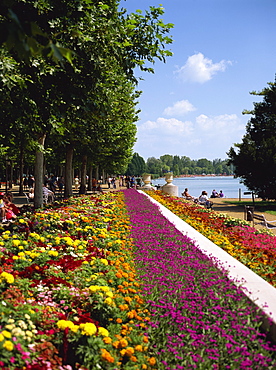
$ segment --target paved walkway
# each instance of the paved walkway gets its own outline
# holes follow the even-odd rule
[[[214,202],[213,210],[219,213],[225,213],[234,218],[237,218],[243,220],[246,218],[243,205],[240,205],[225,203],[225,201],[239,201],[235,198],[215,198],[211,200]],[[27,200],[25,195],[21,196],[18,195],[19,187],[15,185],[11,190],[13,194],[14,198],[14,202],[17,206],[21,207],[23,205],[27,204]],[[103,184],[102,188],[104,192],[118,190],[126,189],[125,187],[121,187],[116,189],[109,189],[107,184]],[[268,213],[263,213],[267,220],[276,220],[276,216],[272,215]],[[255,225],[255,229],[261,229],[264,227],[261,225]],[[73,188],[73,194],[78,196],[78,191]],[[276,235],[276,229],[269,229]],[[88,192],[87,195],[92,194],[92,192]],[[6,190],[0,189],[4,192]],[[243,201],[246,199],[242,199]],[[57,195],[58,198],[58,192]],[[259,213],[261,212],[256,212]]]
[[[18,195],[19,191],[19,186],[13,186],[13,188],[8,190],[11,191],[13,195],[13,200],[15,205],[19,207],[23,206],[21,205],[26,205],[28,204],[27,197],[24,195]],[[110,191],[114,191],[123,189],[127,189],[125,187],[115,188],[117,189],[110,188],[109,189],[107,184],[103,184],[105,185],[102,185],[102,190],[105,192]],[[73,187],[73,195],[78,195],[78,191],[74,189],[74,185]],[[60,199],[60,195],[58,191],[56,194],[56,198],[57,200]],[[1,188],[0,191],[5,192],[5,188],[4,190],[2,186],[2,190]],[[90,191],[86,194],[89,195],[93,193]],[[23,191],[27,194],[28,194],[28,189],[27,191]]]

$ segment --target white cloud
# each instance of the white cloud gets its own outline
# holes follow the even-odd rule
[[[244,126],[240,126],[239,123],[239,119],[236,114],[227,115],[229,114],[220,115],[212,117],[212,116],[209,117],[203,114],[202,114],[197,117],[196,118],[196,123],[198,127],[198,129],[203,131],[204,132],[209,132],[209,134],[215,133],[216,137],[219,133],[222,134],[227,134],[244,129]]]
[[[198,53],[189,57],[186,62],[184,66],[180,67],[176,72],[178,73],[180,78],[184,81],[193,82],[204,83],[210,80],[216,73],[225,71],[227,65],[232,64],[232,62],[223,60],[217,63],[213,63],[212,59],[206,58],[202,53]]]
[[[147,121],[138,127],[138,129],[139,133],[143,133],[141,132],[161,135],[175,136],[184,135],[191,135],[193,131],[193,124],[189,121],[187,121],[183,122],[174,118],[170,118],[168,119],[161,117],[160,117],[155,121]]]
[[[181,116],[186,114],[192,111],[194,111],[197,109],[187,100],[180,100],[182,101],[177,101],[172,107],[168,107],[164,110],[163,114],[164,114],[167,116]]]
[[[160,155],[166,154],[179,155],[186,155],[193,159],[204,158],[212,159],[217,158],[226,158],[226,153],[233,144],[240,141],[245,132],[245,122],[242,122],[243,119],[235,114],[225,114],[214,116],[209,116],[201,114],[196,117],[194,121],[182,121],[175,118],[168,118],[160,117],[154,121],[147,121],[138,125],[138,140],[135,146],[135,150],[146,159],[154,155],[157,159]]]

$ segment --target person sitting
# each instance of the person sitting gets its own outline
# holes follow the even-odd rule
[[[3,223],[8,222],[6,216],[6,210],[3,198],[4,198],[4,193],[1,192],[0,195],[0,210],[1,222]]]
[[[207,209],[212,208],[213,204],[213,202],[209,201],[207,192],[206,191],[202,191],[202,192],[198,199],[198,204],[202,205],[207,208]]]
[[[29,201],[33,202],[34,200],[34,188],[30,188],[28,195]]]
[[[212,191],[211,198],[217,198],[219,195],[215,189]]]
[[[19,214],[20,214],[20,210],[13,202],[13,196],[12,192],[7,192],[5,197],[4,198],[4,202],[6,202],[12,211],[16,216]]]
[[[5,217],[8,222],[11,221],[15,220],[20,211],[19,210],[10,200],[11,199],[10,195],[6,194],[4,194],[3,199],[5,211]]]
[[[192,196],[188,193],[188,188],[185,188],[184,193],[183,191],[182,196],[187,200],[193,200],[196,198]]]
[[[221,198],[225,196],[224,195],[221,189],[218,196]]]
[[[45,203],[52,202],[54,201],[54,192],[53,192],[44,185],[43,186],[43,198],[45,198]]]

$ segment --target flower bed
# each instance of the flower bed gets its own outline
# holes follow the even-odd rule
[[[160,214],[157,206],[153,204],[144,196],[132,190],[126,190],[125,195],[132,226],[132,235],[136,244],[135,260],[144,283],[143,287],[145,299],[151,313],[149,336],[157,340],[149,347],[157,359],[158,369],[272,369],[276,367],[275,348],[266,341],[264,335],[260,333],[259,326],[260,317],[256,309],[248,300],[240,289],[236,287],[218,267],[218,261],[211,260],[199,251],[188,237],[183,235],[175,229],[173,225]]]
[[[3,231],[0,237],[0,256],[1,260],[0,275],[1,302],[0,309],[0,366],[1,370],[92,369],[147,369],[154,368],[155,360],[147,351],[149,339],[146,328],[149,315],[141,297],[141,290],[133,262],[132,251],[132,242],[129,236],[129,222],[124,205],[122,193],[111,194],[73,199],[56,209],[50,208],[18,220],[11,230]]]
[[[276,365],[273,347],[259,329],[259,314],[242,293],[228,281],[225,275],[217,269],[216,263],[201,254],[190,239],[177,232],[152,203],[133,189],[128,189],[125,194],[131,220],[130,222],[122,192],[72,199],[56,208],[49,208],[21,218],[6,231],[2,229],[0,239],[0,282],[1,296],[0,315],[0,370],[65,370],[78,369],[82,370],[199,369],[273,369]]]
[[[171,211],[213,242],[249,268],[271,284],[276,288],[276,237],[268,233],[264,230],[258,231],[254,228],[249,226],[247,222],[229,217],[224,214],[219,214],[215,211],[207,210],[193,203],[185,201],[184,199],[167,195],[160,192],[149,192],[149,195],[155,199],[161,204],[167,207]]]

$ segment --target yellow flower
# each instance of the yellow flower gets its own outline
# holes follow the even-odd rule
[[[104,302],[105,303],[110,306],[112,306],[114,303],[112,299],[113,298],[107,297]]]
[[[5,279],[7,283],[12,284],[14,283],[14,278],[12,274],[6,272],[2,272],[0,276],[0,280]]]
[[[62,329],[60,330],[65,330],[67,328],[71,329],[75,326],[73,322],[68,320],[59,320],[57,323],[58,328]]]
[[[58,252],[55,250],[50,250],[48,253],[49,255],[54,256],[58,256]]]
[[[102,264],[103,263],[104,265],[108,265],[108,261],[105,259],[101,258],[100,260]]]
[[[13,242],[13,246],[19,246],[20,244],[20,240],[16,239],[14,239]]]
[[[108,330],[102,327],[99,327],[98,330],[98,334],[102,336],[107,337],[109,336],[109,334]]]
[[[8,351],[12,351],[14,347],[13,343],[10,341],[5,341],[3,345],[3,348],[7,349]]]
[[[83,323],[85,324],[80,324],[80,329],[82,329],[82,334],[91,336],[92,335],[96,334],[97,330],[96,326],[92,323]]]
[[[25,255],[25,253],[23,252],[19,252],[18,255],[20,257],[24,257]]]
[[[4,337],[2,333],[0,333],[0,341],[1,343],[4,339]]]
[[[72,325],[74,326],[70,327],[70,330],[75,333],[78,331],[79,327],[78,325]]]

